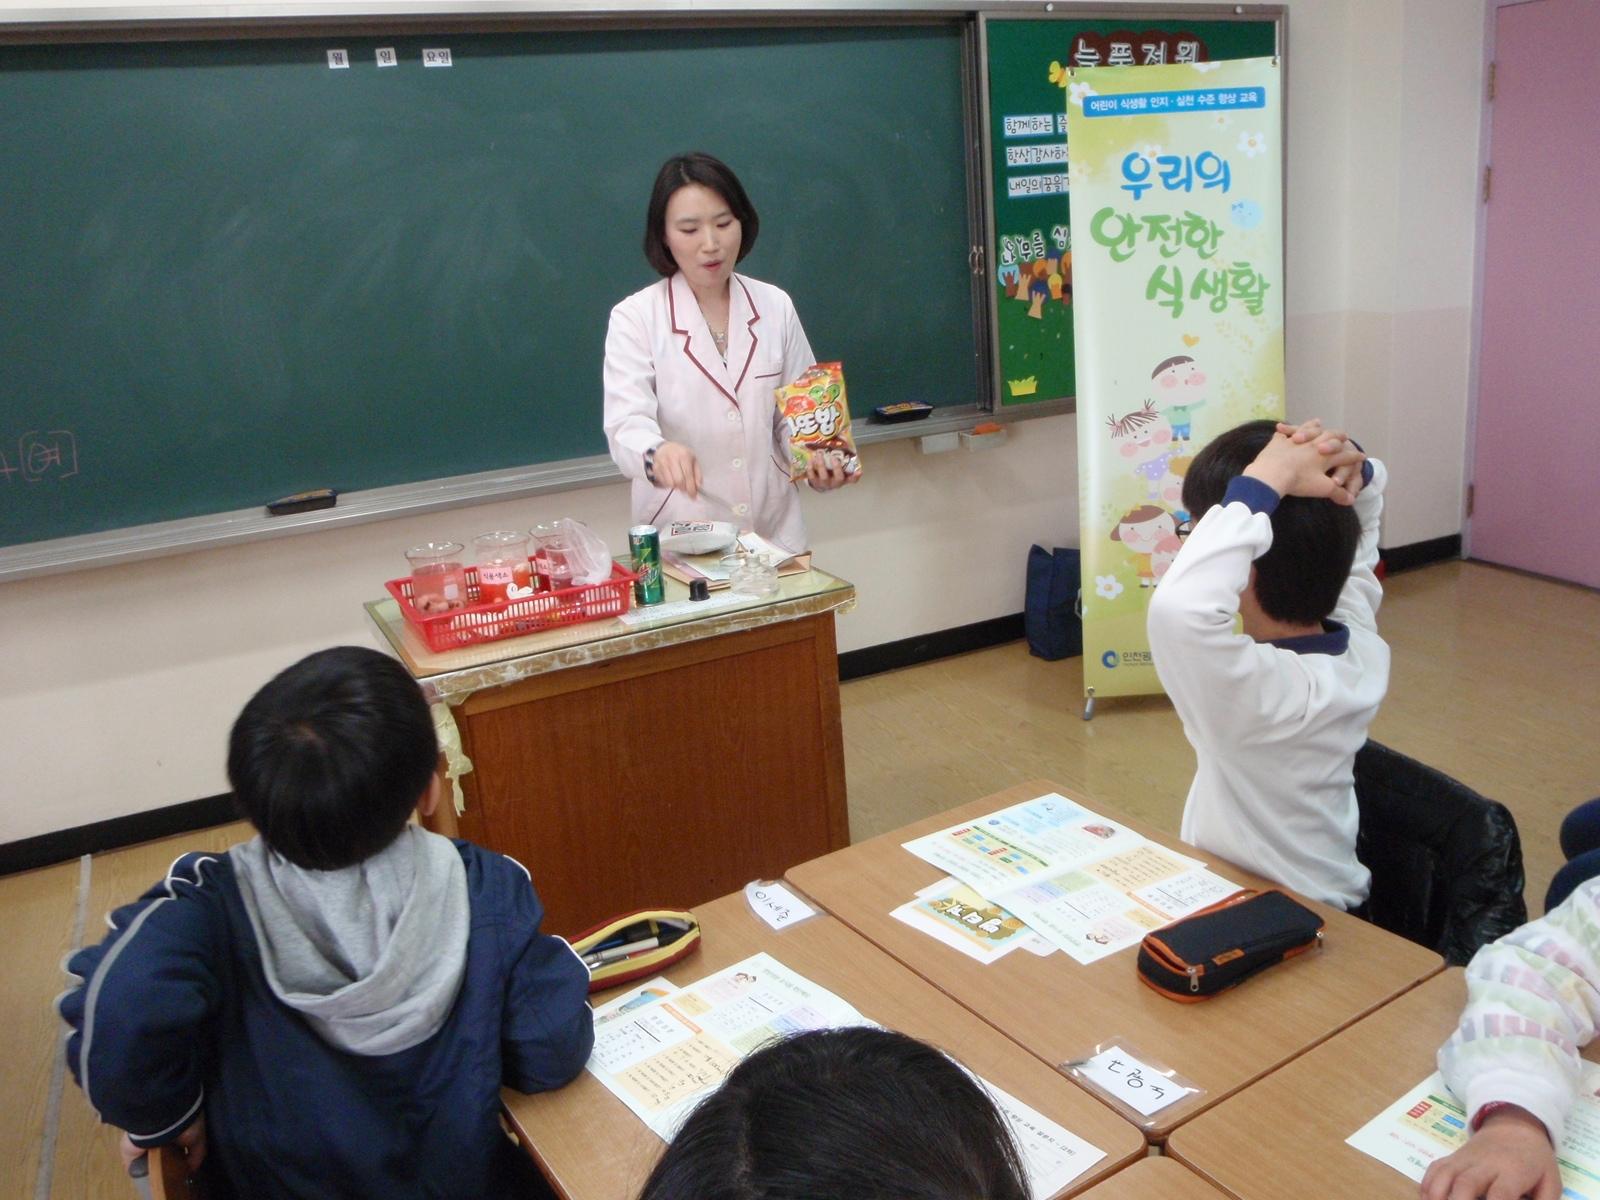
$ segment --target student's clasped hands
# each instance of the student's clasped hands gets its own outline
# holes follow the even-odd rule
[[[173,1144],[183,1150],[188,1170],[192,1172],[198,1169],[206,1154],[206,1132],[205,1119],[202,1113],[174,1139]],[[119,1142],[119,1151],[125,1171],[130,1169],[136,1160],[145,1155],[147,1151],[133,1143],[125,1132]]]
[[[1367,456],[1341,432],[1325,429],[1318,417],[1297,425],[1279,422],[1276,436],[1264,447],[1244,473],[1265,483],[1281,495],[1328,499],[1342,505],[1352,504],[1362,485],[1362,465]]]
[[[1462,1149],[1430,1165],[1421,1182],[1422,1200],[1556,1200],[1563,1190],[1553,1147],[1542,1122],[1522,1108],[1510,1105],[1492,1111]]]

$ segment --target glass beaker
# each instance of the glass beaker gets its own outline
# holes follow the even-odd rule
[[[563,591],[573,586],[569,544],[565,530],[556,523],[541,523],[532,528],[531,533],[535,543],[535,567],[541,591]]]
[[[525,597],[533,593],[532,570],[528,552],[529,538],[525,532],[503,530],[481,534],[474,538],[480,603],[503,603],[509,599]]]
[[[462,558],[463,545],[453,542],[428,542],[408,549],[405,554],[411,569],[412,603],[422,613],[438,613],[465,606],[467,599],[467,588]]]

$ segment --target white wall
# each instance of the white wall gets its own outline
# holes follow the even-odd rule
[[[1287,322],[1290,412],[1342,422],[1395,466],[1384,544],[1393,546],[1456,533],[1461,527],[1483,15],[1477,0],[1290,0]],[[224,792],[223,751],[227,728],[239,706],[268,675],[316,647],[371,638],[361,607],[400,567],[403,547],[441,534],[455,537],[566,513],[621,541],[628,519],[625,488],[617,485],[0,585],[0,726],[6,769],[0,789],[0,842]],[[1018,612],[1028,544],[1076,544],[1075,423],[1070,416],[1017,423],[1000,450],[924,457],[906,442],[869,447],[864,482],[838,495],[805,498],[818,564],[856,583],[860,607],[839,621],[840,649],[853,649]]]

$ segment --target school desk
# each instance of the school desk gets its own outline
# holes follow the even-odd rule
[[[1133,1056],[1177,1072],[1199,1090],[1140,1122],[1151,1140],[1161,1142],[1174,1128],[1442,968],[1440,956],[1338,910],[1311,903],[1327,922],[1324,944],[1207,1001],[1183,1004],[1162,996],[1138,981],[1134,947],[1084,966],[1060,951],[1043,958],[1021,948],[985,966],[888,915],[943,873],[901,847],[903,842],[1053,791],[1131,828],[1149,839],[1206,862],[1211,870],[1245,887],[1273,886],[1262,879],[1119,814],[1114,806],[1045,780],[1031,781],[793,868],[786,878],[815,902],[1053,1066],[1085,1057],[1100,1043],[1114,1040]]]
[[[460,777],[465,807],[458,820],[446,801],[429,826],[510,855],[528,867],[546,906],[546,931],[569,936],[630,908],[692,907],[849,842],[834,617],[855,603],[851,584],[816,570],[780,578],[778,596],[728,607],[718,600],[632,626],[615,619],[593,621],[442,653],[431,653],[391,599],[365,605],[381,637],[435,700],[447,702],[472,771]],[[687,587],[667,578],[665,602],[687,601]]]
[[[1168,1152],[1239,1200],[1278,1200],[1286,1196],[1349,1196],[1372,1200],[1415,1200],[1419,1185],[1344,1141],[1436,1069],[1436,1050],[1455,1028],[1467,996],[1463,969],[1449,968],[1178,1130],[1169,1141]],[[1600,1062],[1593,1046],[1584,1050],[1584,1058]]]
[[[1161,1156],[1151,1156],[1139,1160],[1083,1193],[1081,1200],[1226,1200],[1225,1194],[1173,1159]]]
[[[761,951],[767,952],[790,969],[842,997],[870,1020],[941,1046],[974,1071],[1105,1152],[1105,1156],[1060,1195],[1073,1195],[1138,1158],[1145,1149],[1135,1130],[1007,1038],[824,913],[776,932],[752,914],[741,891],[695,909],[704,935],[700,950],[664,973],[671,981],[685,985]],[[501,1096],[520,1139],[564,1200],[628,1200],[637,1194],[664,1143],[587,1071],[563,1089],[530,1097],[506,1090]]]

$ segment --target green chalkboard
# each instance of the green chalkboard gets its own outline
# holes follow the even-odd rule
[[[982,24],[982,49],[987,81],[987,145],[990,179],[992,293],[990,318],[996,391],[1001,406],[1065,399],[1076,395],[1071,282],[1070,174],[1065,112],[1070,97],[1064,67],[1157,61],[1197,61],[1270,56],[1278,52],[1278,21],[1257,11],[1240,19],[1202,18],[1088,20],[1066,16],[1048,19],[985,18]]]
[[[759,243],[740,269],[790,291],[817,354],[845,361],[853,411],[906,398],[965,405],[980,399],[969,250],[961,24],[624,30],[50,46],[0,47],[0,546],[239,509],[308,487],[359,489],[602,454],[600,367],[609,307],[655,278],[639,250],[648,189],[664,156],[693,148],[719,154],[738,170],[762,216]],[[450,67],[423,67],[423,49],[449,48]],[[346,50],[349,67],[331,70],[327,50]],[[378,68],[378,49],[394,48],[398,65]]]

